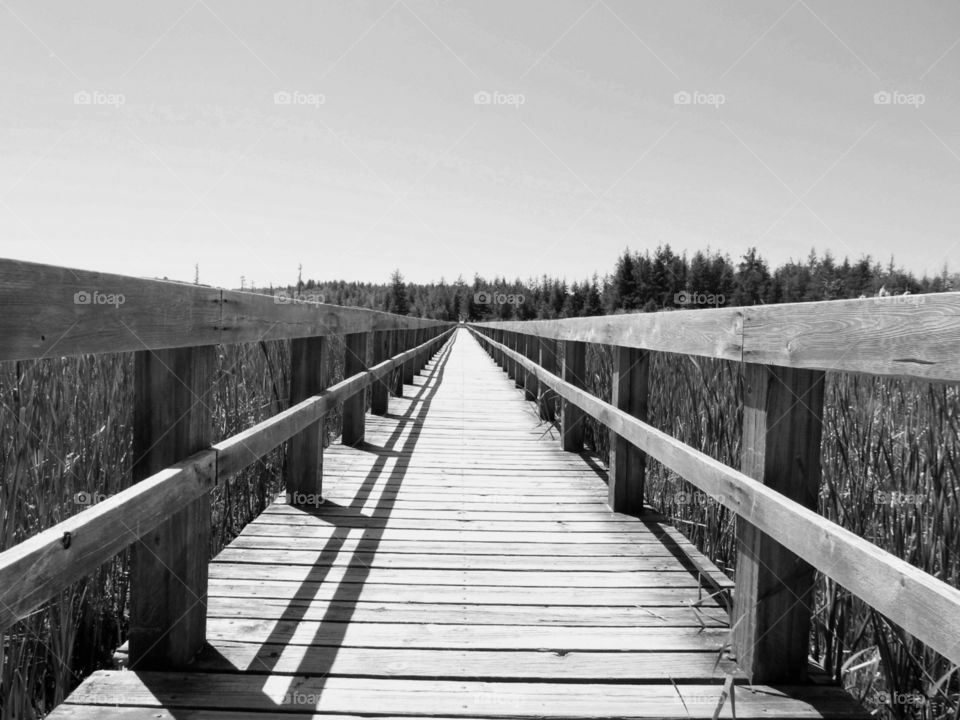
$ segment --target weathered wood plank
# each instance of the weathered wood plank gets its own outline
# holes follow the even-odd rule
[[[131,548],[130,577],[130,617],[129,634],[131,667],[143,669],[160,669],[186,666],[205,643],[207,570],[211,528],[210,496],[205,492],[187,503],[136,541]],[[212,437],[212,397],[216,350],[211,346],[139,351],[134,355],[133,482],[143,481],[184,458],[208,448]]]

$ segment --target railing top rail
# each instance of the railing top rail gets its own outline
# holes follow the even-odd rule
[[[36,359],[47,357],[248,342],[384,330],[417,329],[451,324],[447,322],[396,315],[379,311],[296,300],[177,282],[148,279],[4,259],[0,259],[0,361]]]
[[[553,320],[482,322],[474,326],[529,334],[552,339],[592,342],[787,367],[855,372],[951,382],[960,382],[960,292],[698,310],[667,311]]]

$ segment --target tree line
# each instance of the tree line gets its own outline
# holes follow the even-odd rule
[[[530,319],[574,317],[670,309],[721,307],[841,299],[893,294],[941,292],[960,289],[960,273],[949,273],[946,266],[937,276],[919,278],[895,264],[893,258],[885,265],[868,255],[853,262],[846,258],[838,262],[829,251],[819,254],[813,249],[804,261],[791,260],[774,268],[752,247],[736,262],[726,254],[709,250],[677,255],[667,243],[652,250],[622,252],[609,274],[568,283],[566,279],[547,277],[509,280],[505,277],[484,278],[476,274],[470,283],[460,277],[455,282],[407,283],[398,268],[387,283],[306,280],[282,291],[308,299],[340,305],[365,307],[394,313],[443,320]]]

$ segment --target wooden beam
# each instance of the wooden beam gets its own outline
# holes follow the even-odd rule
[[[557,374],[558,370],[557,340],[539,337],[539,364],[546,372]],[[541,385],[540,404],[540,418],[553,422],[556,418],[556,394],[547,386]]]
[[[585,416],[580,407],[564,399],[561,406],[561,441],[563,450],[580,453],[583,449],[584,427]],[[563,380],[578,388],[585,388],[586,354],[586,343],[575,341],[564,341],[563,346],[562,375]]]
[[[130,577],[130,628],[129,635],[131,666],[139,670],[180,668],[188,664],[203,647],[206,639],[207,566],[209,559],[211,519],[209,494],[205,493],[190,501],[132,545]],[[133,482],[142,481],[195,453],[208,448],[212,438],[212,394],[216,356],[214,346],[136,352],[134,356]]]
[[[325,419],[322,417],[291,438],[287,451],[287,490],[288,500],[293,505],[316,506],[322,497],[323,450],[325,443]],[[328,380],[325,376],[325,359],[327,342],[325,337],[295,338],[291,343],[290,403],[295,404],[314,396],[326,387]]]
[[[638,516],[643,512],[646,459],[643,451],[611,430],[608,470],[608,503],[615,512]],[[649,366],[649,351],[619,346],[611,347],[613,358],[613,370],[611,394],[611,404],[644,422],[647,418]]]
[[[404,385],[412,385],[414,381],[415,371],[415,358],[411,357],[403,363],[402,374],[402,381]],[[416,331],[413,329],[408,329],[404,331],[405,343],[404,350],[409,350],[416,347]]]
[[[361,308],[351,308],[183,283],[154,280],[11,260],[0,259],[0,339],[0,361],[34,359],[94,353],[152,350],[382,330],[446,326],[450,323],[390,314]]]
[[[366,392],[365,388],[343,401],[341,442],[352,447],[364,441],[366,405]],[[344,377],[348,378],[367,370],[367,349],[369,333],[353,333],[345,336]]]
[[[390,331],[391,341],[391,356],[396,356],[405,350],[406,340],[406,336],[405,331],[400,330]],[[398,366],[391,374],[391,394],[395,397],[403,397],[403,373],[402,366]]]
[[[167,468],[0,553],[0,632],[29,614],[60,591],[97,570],[101,565],[185,507],[209,493],[215,482],[216,452],[205,450]],[[141,587],[137,592],[141,595],[145,589]]]
[[[386,415],[389,408],[389,386],[387,377],[374,382],[371,388],[371,413],[375,415]],[[375,365],[391,357],[390,340],[390,332],[381,330],[373,332],[373,364]]]
[[[737,523],[738,548],[735,600],[733,616],[733,643],[740,667],[756,683],[803,682],[808,663],[808,643],[814,581],[814,568],[749,523]],[[741,469],[744,473],[804,507],[816,510],[821,476],[820,451],[825,374],[821,371],[790,369],[746,363],[744,367],[744,419]]]
[[[526,335],[522,337],[524,355],[533,362],[539,362],[539,349],[538,338],[533,335]],[[538,398],[538,390],[535,372],[529,371],[524,375],[524,396],[526,400],[536,402]]]

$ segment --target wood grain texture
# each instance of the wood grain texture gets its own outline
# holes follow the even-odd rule
[[[366,387],[343,400],[341,442],[348,445],[355,445],[363,441],[365,428],[366,402]],[[344,377],[349,378],[359,373],[363,373],[367,368],[367,357],[369,333],[353,333],[345,336],[344,348]]]
[[[287,447],[287,491],[292,498],[305,500],[322,496],[323,456],[325,441],[325,421],[321,416],[293,436]],[[325,358],[329,341],[323,337],[296,338],[291,342],[290,393],[290,404],[298,404],[320,393],[328,385],[328,379],[324,376]]]
[[[806,671],[814,586],[813,568],[774,540],[747,523],[737,523],[737,582],[733,615],[733,642],[739,663],[753,682],[772,683],[803,679]],[[744,473],[804,507],[816,511],[821,478],[820,455],[824,391],[824,372],[749,364],[744,367],[744,413],[741,469]]]
[[[561,443],[564,451],[580,453],[583,449],[584,427],[585,416],[579,406],[564,399],[561,403]],[[563,352],[561,372],[564,381],[576,387],[581,388],[585,387],[586,356],[586,342],[566,340],[563,344]]]
[[[611,430],[608,475],[608,503],[614,511],[638,516],[643,510],[646,458],[641,450]],[[649,352],[644,350],[616,346],[612,348],[613,362],[611,393],[611,404],[643,421],[647,420],[649,369]]]
[[[188,502],[138,539],[131,548],[129,637],[131,666],[143,669],[168,669],[186,666],[203,646],[205,639],[207,577],[211,529],[210,498],[206,493]],[[139,351],[134,355],[133,482],[138,482],[191,455],[209,447],[213,428],[212,413],[215,352],[212,346]]]
[[[394,315],[365,309],[299,302],[278,303],[276,297],[175,282],[154,280],[4,259],[0,259],[0,338],[0,361],[34,359],[82,354],[163,349],[404,328],[450,327],[450,323]]]

